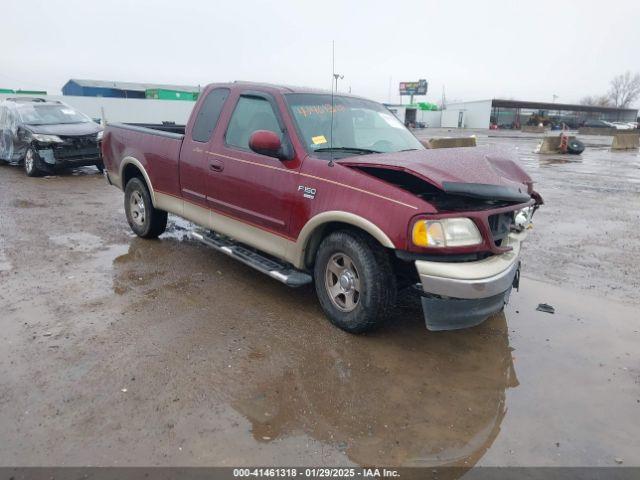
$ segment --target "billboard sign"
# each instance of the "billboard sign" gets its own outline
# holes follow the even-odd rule
[[[420,79],[419,81],[407,82],[399,82],[399,89],[400,95],[427,95],[428,83],[425,79]]]

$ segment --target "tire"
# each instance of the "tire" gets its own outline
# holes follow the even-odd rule
[[[385,249],[369,236],[363,233],[348,231],[337,231],[326,237],[319,246],[314,267],[314,277],[316,292],[322,308],[331,322],[338,327],[350,333],[362,333],[379,327],[389,316],[394,306],[397,292],[396,280],[389,256]]]
[[[580,154],[585,150],[585,146],[584,143],[579,140],[575,139],[568,142],[567,149],[568,153],[573,154]]]
[[[167,218],[167,212],[155,208],[152,203],[149,191],[144,181],[137,177],[130,179],[125,188],[124,205],[127,220],[134,233],[140,237],[149,239],[156,238],[166,230]]]
[[[39,164],[39,159],[37,154],[35,150],[30,146],[25,153],[24,163],[24,167],[25,173],[28,177],[35,177],[39,176],[41,172],[38,166]]]

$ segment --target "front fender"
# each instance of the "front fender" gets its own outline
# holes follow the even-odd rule
[[[311,218],[304,226],[301,230],[296,243],[296,252],[294,264],[299,268],[304,268],[307,252],[315,233],[324,226],[334,222],[344,223],[355,227],[366,232],[378,241],[382,246],[394,249],[396,248],[388,236],[382,229],[372,222],[365,218],[352,213],[341,211],[328,211],[319,214]]]

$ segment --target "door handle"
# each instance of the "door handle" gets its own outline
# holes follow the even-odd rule
[[[222,172],[224,168],[224,164],[222,162],[213,160],[215,161],[211,161],[209,165],[210,170],[217,172]]]

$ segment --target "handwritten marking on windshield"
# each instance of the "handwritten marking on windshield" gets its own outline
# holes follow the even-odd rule
[[[327,103],[328,104],[316,105],[305,105],[296,107],[296,111],[301,115],[305,117],[316,115],[325,115],[331,113],[332,109],[331,104]],[[333,107],[333,112],[336,113],[346,111],[346,106],[338,104]]]

